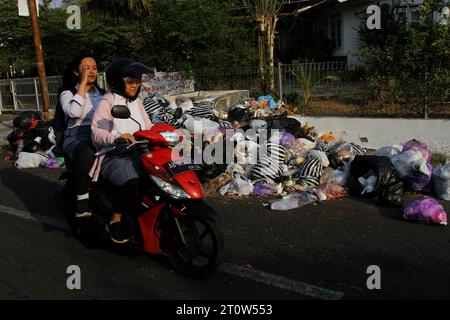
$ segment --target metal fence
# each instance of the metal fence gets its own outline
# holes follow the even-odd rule
[[[40,84],[40,80],[37,78],[27,78],[7,79],[0,80],[0,115],[2,111],[12,112],[31,111],[43,111],[43,104]],[[58,91],[62,85],[62,76],[50,76],[46,78],[49,96],[50,109],[54,109],[57,103],[58,95]],[[98,73],[98,82],[100,87],[104,88],[106,83],[105,73]]]
[[[42,111],[43,106],[41,90],[39,78],[21,78],[17,79],[0,80],[0,112],[5,111],[24,111],[35,110]],[[58,76],[54,76],[50,77],[47,77],[47,82],[50,104],[51,109],[55,107],[58,99],[57,95],[58,91],[62,84],[62,77]]]
[[[450,101],[435,101],[415,107],[385,95],[381,98],[372,91],[366,81],[362,80],[355,69],[349,67],[346,62],[316,62],[312,63],[292,64],[278,64],[275,73],[275,80],[276,88],[274,94],[276,98],[295,106],[294,111],[309,115],[396,117],[450,117]],[[255,68],[236,68],[225,70],[202,70],[195,73],[196,90],[226,90],[245,89],[249,90],[251,96],[257,96],[268,93],[262,91],[259,80],[259,70]],[[310,91],[310,99],[306,102],[304,96]],[[419,88],[407,88],[406,92],[413,92]]]
[[[278,64],[275,73],[275,81],[276,89],[274,93],[278,99],[282,100],[291,96],[302,96],[304,92],[298,78],[301,73],[305,73],[310,77],[310,81],[321,80],[319,84],[315,86],[311,96],[316,97],[327,97],[338,94],[355,94],[367,91],[367,86],[364,82],[338,81],[331,80],[334,78],[341,78],[348,70],[347,62],[321,62],[319,63],[285,64]],[[195,73],[195,84],[196,90],[207,91],[248,89],[251,95],[255,96],[263,94],[260,84],[258,68],[232,68],[225,70],[201,70]]]
[[[295,106],[294,111],[307,115],[361,116],[414,117],[450,117],[450,97],[444,101],[434,101],[421,106],[412,107],[406,103],[399,102],[383,93],[383,97],[375,96],[370,90],[368,84],[353,75],[346,62],[316,62],[314,63],[292,64],[278,64],[275,74],[276,90],[274,94],[276,98]],[[199,91],[238,90],[249,90],[251,96],[257,96],[268,93],[261,90],[258,68],[233,68],[225,70],[200,70],[194,73],[195,89]],[[0,80],[0,112],[9,111],[42,110],[42,101],[39,78],[29,78],[25,79],[18,79]],[[51,108],[55,108],[57,101],[57,92],[62,82],[62,77],[47,77],[48,88]],[[105,74],[100,72],[98,81],[101,87],[105,87]],[[310,100],[306,104],[304,100],[305,93],[311,88]],[[407,92],[414,92],[420,88],[408,88]]]

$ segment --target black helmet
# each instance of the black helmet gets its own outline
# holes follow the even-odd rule
[[[124,78],[129,77],[138,79],[142,79],[142,75],[152,73],[150,69],[147,66],[132,59],[126,58],[118,59],[111,63],[106,72],[106,79],[109,86],[113,92],[123,96],[132,101],[134,101],[138,96],[140,92],[140,87],[134,97],[128,96],[125,92],[125,85]]]

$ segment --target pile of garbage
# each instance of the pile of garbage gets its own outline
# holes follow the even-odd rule
[[[267,204],[273,210],[289,210],[314,203],[343,198],[349,195],[365,198],[376,198],[380,205],[404,207],[403,213],[404,219],[437,224],[447,224],[447,217],[443,208],[431,197],[404,206],[405,190],[435,195],[440,199],[450,201],[450,162],[435,169],[431,164],[432,153],[426,143],[413,139],[400,145],[389,146],[376,150],[367,150],[356,144],[336,136],[329,132],[320,132],[294,115],[281,104],[277,104],[271,96],[266,96],[245,100],[225,111],[217,111],[213,100],[192,101],[187,96],[179,96],[171,103],[161,96],[155,95],[143,100],[145,109],[153,123],[167,123],[187,131],[193,139],[201,139],[201,145],[190,143],[191,155],[200,154],[203,169],[199,174],[207,193],[239,197],[248,196],[271,197],[281,197],[281,199],[270,199]],[[15,163],[16,168],[44,167],[51,168],[61,167],[64,161],[55,150],[55,136],[50,123],[41,120],[38,112],[24,112],[14,119],[14,130],[7,138],[18,159]],[[225,147],[231,145],[231,154],[210,152],[210,158],[203,156],[217,147]]]
[[[6,137],[14,154],[12,155],[6,155],[6,159],[11,159],[16,158],[14,164],[16,168],[21,169],[43,167],[53,169],[62,167],[64,164],[64,158],[59,156],[55,149],[55,136],[51,122],[42,120],[40,112],[29,111],[25,111],[13,119],[14,130]]]
[[[171,104],[159,97],[147,98],[144,104],[153,122],[165,122],[187,130],[193,135],[202,135],[207,144],[224,143],[223,140],[233,140],[233,162],[215,166],[222,168],[219,175],[204,184],[208,193],[232,196],[281,196],[281,199],[271,200],[267,204],[274,210],[288,210],[323,201],[344,198],[349,194],[365,198],[377,198],[380,204],[400,207],[404,205],[405,191],[435,193],[438,198],[450,201],[450,164],[433,169],[430,162],[432,154],[425,143],[414,139],[401,145],[390,146],[369,152],[357,144],[343,140],[328,132],[321,133],[295,116],[268,96],[250,99],[230,108],[227,112],[218,113],[212,101],[193,101],[181,95]],[[445,212],[435,211],[431,215],[423,211],[419,214],[406,205],[404,218],[443,224],[447,223]],[[267,140],[262,142],[260,138],[263,133],[268,133]],[[231,137],[224,132],[231,130],[235,132]],[[428,215],[435,218],[423,218]]]

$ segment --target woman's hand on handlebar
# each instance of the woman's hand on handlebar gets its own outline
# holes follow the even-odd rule
[[[119,144],[129,143],[132,144],[136,143],[136,139],[135,138],[132,134],[126,133],[124,135],[123,133],[120,137],[116,139],[116,143]]]

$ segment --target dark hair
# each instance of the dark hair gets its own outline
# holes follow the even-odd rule
[[[95,55],[90,54],[86,53],[88,54],[81,54],[75,57],[70,63],[65,70],[63,76],[63,81],[62,86],[59,91],[59,95],[64,91],[73,89],[79,81],[79,78],[75,75],[74,71],[78,72],[79,68],[80,65],[83,59],[87,58],[91,58],[97,61],[97,59],[93,56]],[[97,83],[92,84],[98,89],[99,89]]]

